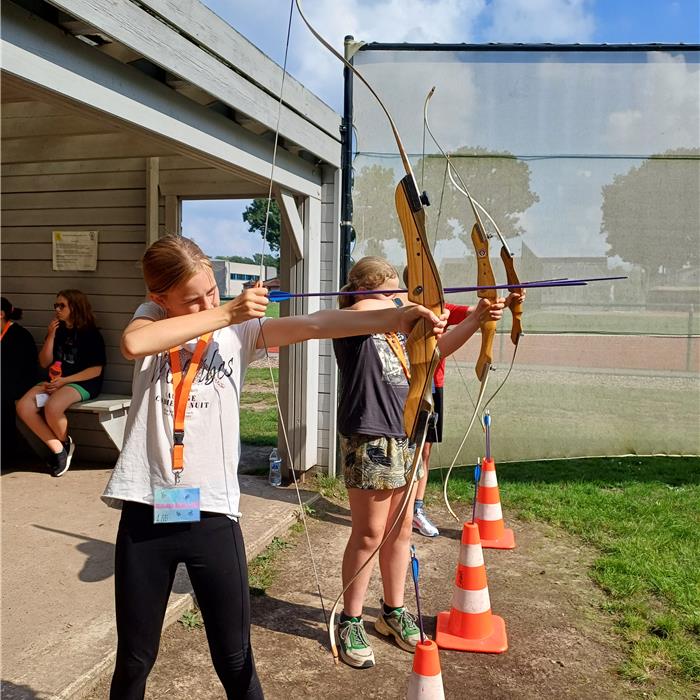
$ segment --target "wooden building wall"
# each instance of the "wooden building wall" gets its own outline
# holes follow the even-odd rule
[[[318,435],[317,462],[330,475],[336,475],[336,441],[337,429],[336,424],[337,368],[331,340],[320,340],[319,345],[318,425]],[[323,178],[321,210],[322,214],[321,232],[320,291],[332,291],[338,289],[339,267],[338,225],[340,202],[340,171],[335,169],[325,169]],[[321,308],[337,308],[337,298],[321,299]]]

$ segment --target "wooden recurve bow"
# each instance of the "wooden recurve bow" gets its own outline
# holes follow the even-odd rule
[[[324,39],[307,20],[302,10],[300,0],[296,0],[296,5],[302,19],[316,39],[357,76],[377,101],[388,119],[405,172],[395,191],[395,203],[406,246],[408,273],[408,297],[410,301],[424,306],[440,317],[444,310],[444,300],[441,280],[427,241],[425,218],[426,195],[419,192],[413,171],[393,118],[376,92],[363,75]],[[329,642],[334,659],[338,664],[338,655],[335,637],[335,619],[341,599],[351,584],[372,561],[402,519],[413,492],[415,477],[419,468],[429,420],[433,412],[432,387],[434,373],[440,359],[437,340],[432,333],[432,326],[427,320],[420,320],[409,335],[406,347],[411,369],[408,396],[404,412],[404,428],[409,439],[415,446],[415,453],[399,511],[381,542],[346,584],[336,600],[330,615],[329,628]]]

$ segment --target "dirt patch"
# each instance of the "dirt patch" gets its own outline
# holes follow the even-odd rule
[[[246,444],[241,444],[241,454],[239,460],[238,472],[241,474],[251,474],[260,473],[269,468],[269,454],[275,445],[261,446]]]
[[[605,596],[590,582],[587,572],[595,554],[575,540],[546,525],[512,521],[517,547],[512,552],[484,550],[493,611],[505,618],[510,649],[502,656],[440,651],[445,694],[448,699],[472,698],[533,700],[547,698],[619,698],[642,697],[615,675],[614,669],[622,657],[619,643],[611,630],[611,621],[599,610]],[[301,696],[321,700],[347,694],[362,698],[403,699],[413,658],[376,634],[371,623],[378,613],[381,590],[377,571],[373,577],[364,614],[378,665],[364,672],[333,664],[304,535],[289,537],[294,544],[280,553],[276,578],[266,595],[252,597],[252,637],[258,671],[268,700]],[[149,683],[147,698],[223,698],[223,693],[211,665],[203,629],[189,630],[176,623],[164,633],[161,651]],[[450,607],[460,533],[441,506],[430,508],[443,536],[432,540],[415,536],[421,568],[421,591],[426,630],[432,637],[435,613]],[[340,591],[339,564],[349,531],[349,512],[345,507],[322,501],[310,523],[310,533],[327,611]],[[407,605],[416,609],[410,576],[407,580]],[[108,686],[106,680],[89,698],[105,698]]]

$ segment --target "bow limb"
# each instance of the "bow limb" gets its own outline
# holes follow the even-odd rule
[[[500,255],[505,267],[509,291],[515,293],[522,294],[523,290],[520,286],[519,279],[514,266],[514,259],[505,246],[501,250]],[[522,301],[511,302],[510,307],[513,319],[511,331],[511,341],[516,347],[523,333],[521,320],[522,316]]]
[[[477,264],[477,277],[479,286],[485,280],[484,285],[495,285],[495,279],[489,256],[489,247],[488,240],[479,225],[475,224],[472,230],[471,237],[475,249]],[[481,338],[481,350],[475,368],[478,379],[483,383],[485,378],[493,363],[493,344],[496,328],[496,320],[480,320]],[[476,296],[487,299],[491,303],[495,303],[497,296],[496,290],[479,290]]]
[[[480,214],[480,210],[489,220],[502,244],[501,257],[505,268],[510,291],[521,294],[523,289],[519,287],[519,280],[514,265],[514,257],[500,229],[488,211],[474,199],[459,172],[454,166],[448,154],[440,144],[430,128],[428,120],[428,105],[435,92],[435,86],[429,91],[424,104],[424,122],[426,129],[448,164],[448,174],[452,184],[469,202],[474,215],[480,238],[485,242],[488,251],[488,244],[486,232]],[[511,340],[516,347],[522,334],[521,318],[522,314],[522,302],[510,304],[513,317],[513,325],[511,331]],[[472,232],[472,239],[474,242],[474,232]],[[477,375],[480,374],[477,364]],[[459,184],[455,181],[455,177],[459,180]]]

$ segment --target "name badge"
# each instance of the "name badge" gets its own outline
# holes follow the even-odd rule
[[[200,491],[198,487],[167,487],[154,489],[154,524],[193,522],[200,522]]]

